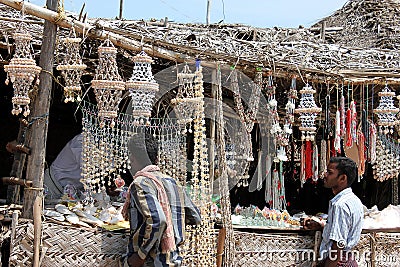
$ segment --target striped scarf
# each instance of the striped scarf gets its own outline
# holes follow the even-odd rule
[[[161,169],[157,166],[153,165],[149,165],[144,168],[136,173],[133,179],[135,179],[140,176],[146,177],[152,180],[156,186],[157,190],[158,198],[159,201],[166,218],[166,229],[163,234],[161,240],[161,249],[163,254],[165,254],[174,251],[176,248],[174,233],[173,228],[171,211],[167,194],[164,187],[162,183],[152,172],[158,171]],[[132,183],[129,187],[128,192],[124,206],[122,210],[122,214],[127,221],[128,219],[128,210],[129,210],[131,194],[130,194]]]

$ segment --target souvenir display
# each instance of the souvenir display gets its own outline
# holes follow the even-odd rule
[[[115,119],[118,115],[118,110],[119,104],[122,98],[122,91],[125,90],[125,84],[119,74],[116,58],[117,52],[117,47],[116,49],[108,38],[98,49],[99,59],[99,63],[96,69],[95,75],[91,83],[95,93],[96,97],[98,111],[98,115],[100,122],[99,126],[103,127],[107,121],[112,128],[115,124]]]
[[[27,117],[30,113],[29,105],[31,101],[29,94],[30,91],[33,86],[35,81],[37,86],[39,82],[38,76],[42,69],[38,66],[37,66],[34,58],[31,52],[31,48],[30,43],[32,39],[31,35],[27,30],[27,25],[24,21],[20,23],[19,22],[13,36],[15,43],[15,54],[8,65],[4,65],[4,69],[7,74],[6,84],[7,86],[10,80],[13,84],[14,93],[12,100],[13,108],[11,112],[14,116],[22,113],[24,117]]]
[[[74,28],[72,28],[68,37],[64,38],[60,40],[62,44],[63,54],[63,58],[61,63],[56,67],[61,73],[65,82],[64,91],[65,103],[74,101],[81,102],[81,91],[80,80],[84,70],[87,66],[83,64],[82,59],[79,52],[82,39],[76,36]]]
[[[386,134],[393,133],[394,126],[398,124],[399,122],[396,117],[396,115],[400,110],[394,106],[394,99],[395,93],[391,91],[387,85],[386,85],[382,91],[378,93],[380,98],[378,107],[372,111],[378,116],[377,124],[379,127],[379,132]]]
[[[146,124],[150,123],[149,122],[148,118],[150,118],[155,94],[159,89],[159,86],[155,80],[152,74],[151,67],[152,59],[143,51],[137,55],[133,57],[134,66],[132,75],[130,79],[126,82],[126,87],[131,97],[132,110],[135,121],[133,121],[137,124],[144,124],[146,119]]]
[[[300,113],[301,126],[299,128],[302,133],[301,140],[314,140],[316,128],[315,124],[315,120],[318,115],[322,109],[317,106],[313,96],[316,92],[309,84],[305,84],[307,85],[300,91],[301,97],[299,106],[295,109],[295,113]]]
[[[201,109],[202,102],[202,98],[198,95],[197,96],[194,88],[194,84],[196,76],[196,74],[191,72],[189,66],[185,65],[182,72],[178,73],[178,81],[179,85],[177,94],[175,98],[171,100],[171,103],[174,107],[175,113],[178,119],[178,123],[185,126],[183,131],[184,135],[188,130],[190,133],[193,131],[192,127],[192,123],[194,119],[197,114],[199,109]]]
[[[389,137],[384,133],[378,135],[376,142],[376,158],[375,163],[372,167],[374,171],[374,178],[378,180],[378,181],[382,181],[394,178],[399,176],[400,170],[400,166],[399,162],[400,158],[400,146],[398,142]]]

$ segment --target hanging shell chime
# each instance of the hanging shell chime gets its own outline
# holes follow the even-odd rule
[[[98,112],[98,116],[100,120],[100,127],[104,126],[106,120],[110,120],[110,127],[114,127],[115,123],[114,119],[117,117],[118,113],[119,104],[122,98],[122,91],[125,90],[125,84],[119,74],[116,59],[117,50],[108,38],[98,49],[99,61],[94,78],[91,83],[94,90],[97,102]]]
[[[27,117],[30,113],[29,105],[30,103],[29,91],[35,79],[37,84],[40,82],[37,78],[41,70],[40,66],[37,66],[30,49],[30,41],[32,40],[32,36],[27,31],[27,23],[21,22],[13,35],[15,42],[15,53],[9,64],[4,66],[4,69],[7,74],[6,84],[8,84],[10,79],[13,84],[14,94],[12,98],[13,108],[11,112],[14,115],[19,115],[23,110],[23,116]]]
[[[394,102],[393,98],[395,95],[395,93],[391,91],[387,85],[386,85],[384,89],[380,92],[378,94],[380,98],[378,107],[372,111],[378,116],[379,132],[384,134],[393,133],[393,127],[399,123],[395,115],[399,112],[399,108],[394,107]]]
[[[77,37],[74,30],[72,30],[69,37],[61,39],[63,45],[65,49],[64,53],[65,53],[62,63],[57,66],[57,70],[61,71],[61,75],[63,76],[65,83],[64,92],[64,103],[70,102],[81,101],[81,93],[80,80],[84,70],[87,66],[83,64],[82,59],[79,53],[80,45],[82,39]]]
[[[201,107],[203,99],[197,95],[194,87],[195,85],[196,74],[191,72],[188,65],[185,65],[182,72],[178,73],[178,80],[179,84],[178,91],[176,98],[172,99],[171,103],[174,107],[175,111],[178,121],[178,123],[184,126],[191,123],[195,117],[195,115]],[[192,132],[190,125],[187,131]],[[186,134],[186,126],[182,132]]]
[[[132,75],[130,79],[126,83],[126,87],[129,91],[131,97],[132,105],[132,114],[135,119],[134,123],[138,125],[144,125],[144,119],[146,119],[146,124],[150,124],[148,119],[151,115],[152,107],[155,94],[159,89],[159,86],[155,80],[152,74],[151,68],[151,64],[154,61],[143,51],[137,55],[133,58],[134,66]]]
[[[300,115],[301,125],[299,129],[302,133],[302,140],[314,140],[316,128],[315,125],[315,120],[318,114],[323,110],[316,105],[313,95],[316,93],[316,90],[312,88],[309,84],[305,84],[307,85],[300,91],[301,96],[300,103],[297,109],[295,109],[295,113],[299,113]]]

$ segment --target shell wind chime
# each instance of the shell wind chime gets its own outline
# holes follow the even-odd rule
[[[30,49],[30,41],[32,40],[32,36],[28,32],[26,23],[22,22],[18,26],[13,36],[15,43],[15,53],[9,64],[4,66],[4,69],[7,74],[6,85],[11,81],[13,83],[14,95],[12,98],[13,108],[11,112],[13,115],[17,115],[23,112],[23,116],[27,117],[30,113],[29,105],[30,101],[29,92],[35,79],[37,85],[40,81],[37,78],[41,70],[41,68],[37,66]]]
[[[69,37],[64,38],[61,40],[63,45],[65,49],[65,55],[62,61],[62,63],[57,66],[57,70],[61,71],[61,75],[63,76],[65,82],[64,91],[64,103],[70,102],[81,101],[81,93],[80,80],[84,70],[87,66],[83,64],[82,59],[79,53],[80,45],[82,39],[76,36],[75,31],[71,30]]]
[[[374,178],[379,181],[383,181],[394,178],[397,178],[400,172],[400,166],[399,162],[400,158],[400,145],[396,141],[384,134],[381,134],[376,142],[376,160],[374,165],[372,166],[373,170]]]
[[[182,72],[178,73],[178,80],[179,84],[178,91],[176,98],[172,99],[171,102],[175,109],[178,120],[178,123],[184,126],[191,123],[195,117],[195,115],[199,110],[203,100],[200,96],[196,94],[194,87],[194,83],[197,75],[191,72],[188,65],[185,65]],[[186,131],[192,132],[190,125],[187,130],[185,126],[183,133],[186,133]]]
[[[99,63],[96,70],[95,76],[91,83],[94,90],[97,102],[98,112],[98,116],[100,120],[100,127],[104,126],[106,120],[111,120],[110,125],[112,128],[115,124],[114,120],[118,114],[118,106],[122,98],[122,91],[125,90],[125,84],[122,80],[119,74],[116,59],[117,50],[113,45],[110,40],[107,39],[98,49],[99,59]]]
[[[400,110],[394,106],[394,102],[393,98],[395,95],[395,93],[391,91],[387,85],[386,85],[384,89],[380,92],[378,94],[380,98],[378,107],[372,111],[378,116],[379,132],[386,134],[390,133],[393,134],[393,130],[394,126],[398,124],[399,122],[396,117],[396,115]]]
[[[143,125],[145,123],[145,119],[148,126],[149,122],[148,118],[151,116],[152,107],[155,94],[159,89],[159,86],[155,80],[152,74],[151,68],[151,64],[154,61],[143,51],[136,55],[133,59],[134,65],[133,72],[131,77],[126,83],[126,87],[129,91],[132,101],[132,107],[133,111],[134,123]]]
[[[313,95],[316,93],[316,90],[312,88],[309,84],[305,84],[307,85],[300,91],[301,96],[300,103],[297,109],[295,109],[295,113],[299,113],[300,115],[301,125],[299,129],[302,133],[302,140],[309,140],[313,141],[315,136],[316,128],[315,124],[315,120],[318,114],[323,110],[316,105]]]

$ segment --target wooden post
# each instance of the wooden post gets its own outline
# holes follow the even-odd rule
[[[206,24],[208,25],[210,24],[210,20],[211,4],[211,0],[207,0],[207,9],[206,20]]]
[[[33,104],[33,111],[30,117],[32,123],[30,143],[29,146],[32,152],[28,160],[27,172],[26,176],[28,180],[32,181],[32,187],[24,189],[23,217],[31,219],[33,218],[33,205],[37,197],[42,195],[46,146],[48,127],[48,117],[51,95],[53,66],[57,26],[49,21],[45,21],[43,35],[39,65],[42,69],[40,76],[40,81],[39,90]],[[46,6],[52,10],[56,10],[58,2],[57,0],[47,0]]]
[[[209,159],[209,163],[211,186],[213,185],[215,178],[215,138],[216,120],[215,122],[216,116],[215,108],[216,106],[216,97],[217,83],[216,76],[217,74],[215,69],[213,69],[212,74],[212,86],[211,84],[212,105],[211,110],[212,108],[212,115],[210,123],[210,144]],[[214,190],[214,188],[211,189]]]
[[[33,259],[33,267],[39,267],[40,258],[41,238],[41,231],[42,227],[41,223],[42,203],[42,197],[39,195],[37,195],[33,205],[33,214],[34,230],[33,251],[34,252]]]
[[[123,16],[123,0],[120,0],[119,16],[120,21],[121,20]]]
[[[320,37],[321,40],[325,40],[326,26],[326,21],[323,21],[322,24],[321,28]]]
[[[21,178],[24,170],[27,155],[25,153],[17,152],[14,155],[14,159],[11,172],[10,171],[10,176],[13,177],[17,177]],[[13,203],[17,203],[17,200],[19,203],[20,189],[19,185],[8,185],[7,192],[7,202],[8,204]],[[28,122],[24,119],[20,119],[20,126],[18,136],[16,141],[20,144],[25,144],[26,140],[28,140],[27,136],[27,130]]]

